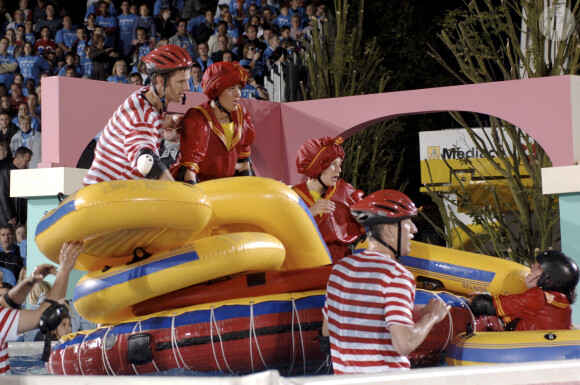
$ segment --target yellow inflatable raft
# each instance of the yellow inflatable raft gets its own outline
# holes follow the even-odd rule
[[[553,360],[580,359],[580,330],[529,331],[491,332],[480,332],[473,334],[467,334],[463,333],[453,338],[446,352],[446,360],[449,365],[454,366],[501,363],[512,363]]]
[[[252,270],[260,271],[275,270],[282,265],[285,255],[284,247],[274,236],[262,233],[232,233],[207,238],[187,243],[179,247],[148,256],[137,256],[135,260],[126,264],[88,273],[76,285],[74,293],[74,306],[82,317],[97,323],[111,323],[120,322],[134,316],[131,310],[131,306],[143,301],[202,282],[224,276]]]
[[[493,295],[519,294],[528,290],[523,279],[530,272],[529,268],[515,262],[481,254],[473,253],[437,246],[411,240],[412,245],[410,255],[401,257],[400,261],[415,277],[418,287],[431,290],[443,290],[464,295],[474,292],[488,292]],[[361,251],[367,247],[367,241],[357,245],[356,252]]]
[[[213,180],[204,182],[197,185],[206,195],[212,206],[213,214],[206,229],[198,234],[195,238],[201,238],[217,234],[242,231],[257,231],[271,234],[281,241],[286,250],[286,259],[283,265],[282,269],[293,269],[313,267],[330,264],[331,260],[328,251],[308,208],[293,190],[283,183],[268,178],[252,177],[236,177]]]
[[[88,271],[99,269],[108,264],[112,264],[111,258],[125,257],[131,255],[136,247],[146,248],[150,252],[156,252],[183,244],[207,225],[212,213],[211,207],[202,190],[192,185],[167,181],[147,180],[126,180],[99,183],[87,186],[67,198],[54,210],[45,215],[37,226],[35,240],[41,252],[54,262],[58,262],[58,257],[62,244],[67,241],[82,240],[84,244],[84,252],[78,259],[77,268]]]

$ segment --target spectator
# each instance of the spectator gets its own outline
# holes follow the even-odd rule
[[[126,56],[131,56],[133,61],[131,65],[136,66],[139,61],[145,56],[155,49],[154,41],[149,38],[147,29],[143,27],[139,27],[136,32],[137,38],[136,40],[132,41],[128,52],[126,52]],[[135,72],[134,67],[131,71]]]
[[[112,75],[107,78],[107,81],[110,82],[118,83],[129,84],[129,80],[127,78],[127,65],[125,61],[123,60],[117,60],[113,66]]]
[[[14,74],[18,67],[18,63],[14,56],[8,53],[8,48],[9,40],[5,37],[0,39],[0,68],[3,70],[0,73],[0,83],[6,84],[6,87],[10,87],[12,85],[14,78]]]
[[[87,42],[85,29],[83,28],[77,28],[76,31],[76,36],[75,34],[76,39],[74,43],[71,51],[80,57],[86,56],[86,54],[85,50],[87,46]]]
[[[22,10],[24,19],[26,21],[32,21],[33,19],[33,13],[31,9],[29,9],[29,1],[27,0],[19,0],[19,9]]]
[[[228,11],[227,13],[223,15],[223,20],[227,25],[227,34],[233,46],[237,46],[237,45],[239,41],[239,32],[238,27],[234,22],[232,15]]]
[[[35,49],[32,43],[26,42],[23,47],[23,54],[17,59],[19,66],[21,72],[25,79],[33,79],[35,83],[38,83],[42,72],[47,71],[51,69],[51,65],[41,56],[36,54]]]
[[[274,22],[280,29],[285,26],[290,27],[291,25],[289,10],[287,6],[282,6],[280,9],[280,14],[275,18]]]
[[[33,154],[29,148],[23,147],[19,147],[13,154],[14,156],[12,162],[7,163],[0,170],[0,182],[2,195],[0,197],[0,211],[2,223],[6,223],[14,226],[19,223],[27,223],[27,200],[22,198],[10,198],[10,171],[16,169],[24,169],[28,168],[30,162]],[[16,271],[15,276],[19,275]]]
[[[171,9],[167,6],[164,5],[159,15],[155,17],[156,33],[157,33],[156,38],[157,40],[162,39],[168,39],[175,34],[176,28],[175,21],[171,20]]]
[[[58,341],[65,336],[72,332],[72,327],[71,318],[67,311],[62,316],[62,320],[55,330],[52,331],[50,337],[51,341]]]
[[[109,13],[109,8],[110,4],[103,0],[99,4],[100,15],[96,16],[95,25],[103,27],[105,39],[105,47],[110,48],[116,48],[116,36],[118,27],[117,23],[117,19],[114,15]]]
[[[190,18],[188,22],[187,29],[188,33],[197,40],[197,32],[199,27],[205,20],[205,9],[201,14]]]
[[[109,75],[109,69],[111,65],[111,62],[118,58],[118,53],[112,50],[114,48],[105,48],[105,39],[103,35],[94,35],[92,45],[89,47],[88,56],[91,60],[93,64],[92,74],[91,78],[97,80],[106,80]]]
[[[23,259],[23,266],[26,267],[27,251],[27,230],[25,224],[18,224],[14,231],[16,244],[20,250],[20,254]],[[12,285],[16,285],[15,281]]]
[[[119,49],[123,52],[127,52],[128,48],[131,43],[132,39],[132,35],[133,25],[138,16],[134,14],[130,13],[130,2],[126,0],[121,2],[121,7],[122,13],[117,16],[117,22],[119,30]]]
[[[54,266],[49,264],[37,266],[31,276],[23,280],[15,287],[2,297],[1,303],[3,307],[1,309],[3,321],[1,335],[2,350],[1,355],[2,368],[0,370],[4,374],[10,374],[10,368],[8,356],[8,347],[7,342],[16,340],[18,334],[34,328],[38,325],[41,315],[56,301],[64,301],[64,298],[68,284],[68,277],[73,268],[77,258],[82,250],[82,244],[75,242],[63,244],[59,257],[60,265],[58,271]],[[54,286],[47,296],[47,302],[43,303],[39,309],[33,311],[29,310],[20,310],[21,303],[25,300],[26,296],[35,283],[44,279],[49,274],[56,274],[56,278]]]
[[[242,36],[241,41],[242,46],[243,46],[248,43],[253,43],[258,51],[263,53],[266,48],[266,44],[262,42],[258,39],[257,34],[258,31],[256,26],[254,25],[248,25],[246,28],[246,33]]]
[[[138,40],[137,33],[138,28],[145,28],[149,37],[152,41],[151,43],[155,44],[155,36],[157,35],[156,30],[156,26],[153,18],[149,14],[149,9],[146,4],[142,4],[139,9],[140,16],[136,19],[133,25],[132,34],[132,41]]]
[[[75,63],[75,59],[76,55],[72,53],[67,53],[65,56],[65,62],[63,66],[59,69],[58,76],[67,76],[66,71],[68,67],[75,69],[75,73],[68,75],[68,77],[82,77],[83,73],[82,69],[80,65],[78,67]]]
[[[301,19],[299,15],[295,14],[291,16],[291,24],[290,37],[295,40],[300,40],[303,34],[301,26]]]
[[[179,153],[180,147],[180,135],[178,131],[172,127],[168,129],[164,129],[162,135],[163,139],[162,139],[160,148],[159,152],[160,156],[160,161],[164,163],[167,169],[168,169],[177,161]]]
[[[96,26],[96,18],[95,14],[92,13],[87,16],[85,25],[84,30],[85,28],[85,33],[87,40],[90,45],[90,42],[94,34],[94,33]]]
[[[267,62],[267,69],[270,70],[276,64],[280,63],[284,63],[287,59],[288,55],[288,51],[281,47],[277,47],[271,55],[268,61]]]
[[[87,20],[90,14],[94,14],[95,16],[96,17],[102,14],[100,6],[101,2],[104,1],[107,5],[109,14],[114,16],[118,15],[113,4],[111,0],[95,0],[97,1],[92,1],[91,4],[87,4],[87,10],[85,16],[85,20]]]
[[[27,101],[29,108],[29,109],[31,116],[35,117],[41,121],[40,116],[41,118],[41,109],[37,92],[30,92],[28,98],[27,96]]]
[[[196,60],[199,56],[198,51],[198,47],[197,42],[193,38],[187,31],[187,21],[182,20],[177,23],[177,33],[169,38],[168,44],[176,45],[181,47],[186,50],[192,59],[192,60]]]
[[[184,0],[183,5],[179,11],[179,7],[178,9],[178,16],[180,20],[189,20],[193,18],[201,8],[201,5],[199,0]]]
[[[33,45],[36,41],[36,36],[34,32],[33,26],[34,26],[32,21],[30,20],[26,20],[24,24],[25,30],[25,41],[30,41]]]
[[[269,96],[264,87],[258,84],[253,77],[248,77],[248,83],[242,88],[241,93],[241,98],[250,98],[264,100],[269,100]],[[245,67],[249,73],[251,70],[250,66],[245,66]]]
[[[334,374],[353,373],[374,373],[411,368],[408,355],[422,343],[434,325],[442,320],[448,314],[450,307],[439,299],[432,299],[423,309],[419,320],[415,323],[412,317],[415,293],[415,283],[412,274],[398,262],[400,255],[408,255],[410,251],[410,241],[417,230],[411,219],[417,212],[415,205],[407,196],[395,190],[382,190],[368,196],[350,207],[351,212],[368,231],[369,246],[364,252],[344,257],[333,266],[327,286],[327,298],[323,310],[324,318],[321,336],[330,336],[330,348]]]
[[[223,52],[222,61],[231,63],[235,61],[237,61],[238,60],[234,59],[234,55],[232,51],[228,50],[227,50]]]
[[[208,46],[206,42],[200,42],[202,43],[198,43],[198,50],[199,56],[197,59],[197,61],[200,65],[204,73],[206,69],[213,64],[213,60],[209,57],[208,52]]]
[[[268,42],[268,46],[266,49],[263,54],[263,60],[266,62],[272,54],[280,45],[280,38],[278,34],[274,32],[271,32],[268,37],[267,44]],[[266,33],[263,35],[266,36]]]
[[[5,95],[1,97],[0,98],[0,111],[5,110],[9,115],[9,123],[12,118],[11,111],[10,97],[9,95]]]
[[[24,266],[24,261],[20,254],[20,249],[16,246],[14,238],[14,233],[11,226],[4,225],[0,225],[0,246],[3,248],[0,252],[0,267],[8,270],[16,277],[19,275],[20,271]],[[2,201],[0,202],[0,206],[4,206]],[[3,213],[5,207],[1,207]]]
[[[37,0],[37,5],[33,10],[33,20],[34,24],[36,24],[40,21],[44,19],[46,16],[46,4],[47,6],[46,0]],[[39,29],[35,31],[38,32]]]
[[[15,45],[21,48],[26,40],[25,35],[25,29],[24,25],[19,25],[16,29]]]
[[[6,26],[6,30],[11,29],[16,30],[18,26],[24,25],[24,14],[22,10],[18,9],[16,9],[13,13],[14,16],[11,22]]]
[[[197,32],[195,36],[198,43],[204,42],[208,40],[210,36],[214,34],[216,27],[214,20],[214,16],[213,11],[209,10],[205,10],[205,18],[203,22],[199,26],[197,29]]]
[[[301,21],[305,16],[304,10],[301,6],[300,0],[290,0],[289,3],[290,5],[288,10],[290,15],[291,16],[295,14],[297,14],[300,18]]]
[[[251,69],[250,73],[252,77],[256,77],[261,78],[263,74],[263,67],[261,59],[261,52],[257,51],[254,43],[246,43],[243,48],[243,59],[239,61],[241,65],[245,66],[249,66]]]
[[[57,31],[56,35],[55,40],[56,45],[62,49],[64,53],[72,52],[73,45],[77,40],[76,32],[73,28],[72,24],[72,20],[70,16],[65,16],[62,21],[63,28]]]
[[[21,103],[18,108],[18,115],[13,119],[12,123],[16,125],[18,128],[22,128],[20,126],[20,118],[23,117],[28,117],[30,120],[30,122],[32,130],[36,131],[40,131],[40,121],[36,117],[32,117],[29,111],[29,107],[27,103]]]
[[[164,9],[171,9],[171,2],[167,0],[156,0],[153,7],[153,17],[156,18],[161,14]]]
[[[15,154],[18,148],[24,147],[31,150],[32,156],[28,167],[36,169],[41,160],[41,136],[40,132],[31,130],[31,122],[29,116],[19,116],[20,129],[12,138],[10,146],[13,154]],[[24,221],[20,221],[16,223],[26,223],[26,217]]]
[[[130,76],[130,84],[134,85],[138,85],[142,86],[143,84],[143,79],[140,73],[136,72],[132,72]]]
[[[11,152],[9,144],[7,141],[0,141],[0,168],[2,167],[9,162],[11,162],[13,158]]]
[[[35,49],[38,53],[46,58],[46,54],[49,52],[54,52],[56,45],[55,41],[50,38],[50,29],[47,25],[40,30],[40,37],[35,43]]]
[[[217,24],[216,29],[216,33],[212,34],[208,39],[209,55],[212,56],[216,52],[220,50],[218,42],[218,37],[223,35],[227,35],[227,26],[226,22],[222,21]],[[233,45],[227,37],[227,45],[226,49],[232,49]]]
[[[36,22],[35,27],[35,32],[39,32],[45,26],[49,28],[50,33],[49,35],[50,39],[55,39],[56,33],[62,26],[61,21],[56,15],[55,7],[51,4],[46,4],[46,15],[43,19]]]
[[[22,94],[22,87],[21,85],[17,83],[13,83],[10,88],[11,92],[10,98],[11,104],[11,111],[15,112],[17,115],[18,111],[18,108],[21,103],[26,103],[27,101],[26,97]]]
[[[195,92],[202,93],[203,91],[201,85],[201,81],[203,73],[202,69],[199,63],[195,61],[192,65],[191,70],[191,76],[189,82],[190,90],[191,92]]]
[[[245,16],[242,22],[242,25],[245,25],[250,22],[250,21],[253,17],[257,17],[260,18],[259,8],[257,4],[253,3],[248,6],[246,11],[244,13]],[[257,24],[261,24],[261,19],[259,23]]]
[[[219,35],[217,39],[218,46],[218,50],[213,52],[211,56],[211,59],[214,63],[222,61],[223,53],[228,50],[228,36],[224,33],[220,35]]]

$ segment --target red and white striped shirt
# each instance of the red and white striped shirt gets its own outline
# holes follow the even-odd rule
[[[137,170],[137,155],[140,149],[149,149],[158,154],[158,148],[161,140],[162,126],[164,116],[157,111],[143,96],[150,88],[144,87],[131,95],[115,112],[106,125],[97,143],[93,162],[83,181],[83,185],[93,184],[104,181],[136,179],[144,179],[143,175]]]
[[[397,353],[392,344],[389,326],[395,324],[413,327],[412,312],[415,294],[415,285],[413,277],[409,271],[396,261],[378,252],[366,251],[361,253],[345,257],[333,267],[327,287],[327,296],[324,312],[328,319],[333,367],[335,374],[352,373],[370,373],[383,372],[395,369],[410,369],[410,364],[408,358]]]
[[[8,348],[8,342],[16,341],[17,337],[17,328],[20,312],[20,310],[0,307],[0,375],[10,374],[10,366]]]

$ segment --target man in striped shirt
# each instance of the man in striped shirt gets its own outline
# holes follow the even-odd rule
[[[56,302],[64,303],[70,273],[74,267],[78,256],[82,250],[82,244],[78,242],[68,242],[63,245],[59,257],[60,264],[59,269],[50,264],[37,265],[32,274],[0,297],[0,374],[10,374],[10,366],[8,352],[8,342],[16,341],[18,334],[39,327],[39,322],[44,312]],[[43,280],[49,274],[55,274],[56,278],[45,302],[36,310],[20,310],[21,305],[36,282]]]
[[[159,156],[159,145],[163,128],[179,126],[182,115],[166,116],[167,103],[185,101],[185,92],[189,90],[190,68],[193,62],[186,51],[180,47],[172,45],[166,45],[160,47],[143,57],[152,86],[142,88],[131,95],[116,111],[106,125],[96,147],[93,162],[83,181],[83,186],[104,181],[135,179],[157,179],[174,180]]]
[[[329,336],[333,367],[335,374],[354,373],[373,373],[399,369],[410,369],[410,364],[407,355],[421,344],[433,326],[446,316],[450,307],[440,300],[433,300],[425,307],[421,319],[415,324],[412,318],[412,312],[415,294],[414,278],[408,270],[398,262],[399,256],[410,253],[410,241],[417,230],[411,219],[417,212],[415,205],[406,195],[394,190],[383,190],[372,194],[351,206],[351,213],[367,230],[369,245],[366,251],[342,258],[332,269],[327,288],[327,300],[323,311],[325,316],[322,336]]]

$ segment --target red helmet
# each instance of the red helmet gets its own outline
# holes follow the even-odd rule
[[[376,224],[392,224],[400,222],[417,214],[417,209],[414,203],[404,194],[398,191],[386,189],[376,192],[369,195],[351,206],[350,210],[353,216],[365,227],[370,227]]]
[[[152,75],[153,73],[164,74],[177,70],[190,68],[192,64],[191,56],[181,47],[174,45],[164,45],[152,51],[142,58],[142,59],[146,66],[146,71],[148,75]]]

